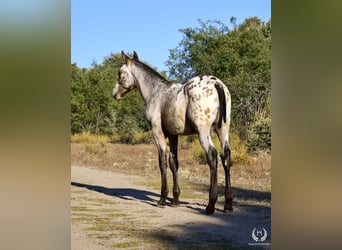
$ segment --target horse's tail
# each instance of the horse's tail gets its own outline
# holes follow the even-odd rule
[[[215,87],[218,93],[219,103],[220,107],[219,114],[218,128],[221,128],[222,126],[222,120],[223,118],[225,124],[226,122],[226,101],[225,92],[221,83],[217,82],[215,83]]]

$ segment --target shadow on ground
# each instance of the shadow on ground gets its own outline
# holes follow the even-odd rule
[[[108,188],[106,187],[93,185],[74,182],[71,182],[71,185],[74,186],[88,189],[89,190],[98,192],[109,196],[113,196],[126,200],[137,200],[142,202],[153,206],[157,206],[156,204],[157,200],[159,197],[159,195],[153,192],[142,190],[130,188]]]
[[[139,230],[138,234],[138,238],[147,239],[158,242],[163,247],[169,249],[269,249],[270,245],[262,246],[250,246],[249,243],[255,243],[251,236],[253,228],[265,228],[269,234],[265,243],[270,242],[271,218],[271,209],[270,207],[241,204],[235,201],[234,206],[235,211],[231,213],[223,213],[221,209],[216,209],[216,213],[210,216],[210,220],[203,219],[202,222],[195,222],[184,225],[178,225],[178,230],[176,234],[174,228],[156,228],[148,230]],[[71,182],[72,186],[83,188],[110,196],[116,197],[126,200],[134,200],[156,207],[160,196],[159,193],[131,188],[112,188],[75,182]],[[233,188],[234,194],[241,200],[245,199],[250,200],[270,201],[271,197],[270,192],[264,192],[252,190],[247,190],[239,188]],[[205,215],[205,204],[181,202],[182,206],[189,208],[198,213]],[[224,191],[224,187],[219,186],[219,193]],[[172,199],[168,199],[170,204]]]
[[[71,185],[74,186],[84,188],[101,193],[106,195],[113,196],[126,200],[137,200],[144,203],[152,206],[157,207],[157,202],[161,195],[150,191],[142,190],[131,188],[108,188],[106,187],[93,185],[74,182],[71,182]],[[260,191],[238,188],[233,187],[232,190],[234,195],[234,199],[259,202],[259,201],[266,202],[270,202],[271,198],[271,193],[269,192]],[[179,203],[189,208],[200,212],[205,214],[205,204],[193,203],[182,201]],[[224,192],[224,186],[218,186],[218,196],[223,196]],[[172,199],[168,197],[168,205],[172,204]],[[199,210],[198,206],[202,206],[204,208]],[[193,184],[196,185],[205,185],[203,184]],[[232,201],[236,205],[236,201]],[[206,185],[208,190],[210,188]],[[220,211],[219,208],[215,210]],[[241,205],[242,206],[249,206],[247,205]],[[196,206],[190,206],[194,204]],[[255,206],[251,205],[253,207]]]

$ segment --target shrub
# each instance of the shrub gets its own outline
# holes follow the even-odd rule
[[[269,153],[271,150],[271,122],[270,111],[271,105],[270,96],[269,96],[264,109],[260,110],[255,114],[253,122],[251,127],[248,132],[248,137],[247,144],[250,151],[252,152],[261,151],[259,150],[265,151]]]

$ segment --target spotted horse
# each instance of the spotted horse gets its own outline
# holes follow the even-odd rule
[[[146,106],[146,118],[150,122],[154,139],[158,149],[159,159],[159,166],[161,174],[161,195],[157,206],[162,207],[166,206],[166,200],[168,195],[167,174],[167,165],[168,163],[173,175],[173,197],[172,206],[178,206],[180,191],[178,177],[178,159],[177,155],[178,141],[178,135],[188,135],[198,133],[201,145],[206,153],[206,157],[210,170],[210,179],[209,202],[206,208],[206,213],[211,214],[215,212],[215,206],[217,199],[217,152],[211,139],[211,127],[213,127],[220,140],[221,147],[221,151],[220,155],[225,173],[225,200],[224,211],[232,211],[232,194],[230,178],[230,168],[232,164],[231,157],[231,152],[229,142],[229,136],[231,105],[231,97],[227,88],[223,82],[216,77],[207,75],[195,77],[182,84],[178,83],[171,83],[150,67],[139,60],[137,53],[134,51],[132,59],[122,51],[121,56],[124,63],[119,72],[118,80],[112,92],[113,97],[118,100],[131,90],[137,88],[145,102]],[[167,156],[167,138],[169,142],[170,151],[169,156]]]

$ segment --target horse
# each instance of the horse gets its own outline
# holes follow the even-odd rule
[[[178,147],[178,135],[185,135],[198,134],[201,146],[206,151],[206,157],[210,170],[210,180],[209,201],[205,210],[207,214],[213,214],[215,211],[215,206],[217,199],[217,152],[211,139],[211,128],[213,127],[220,141],[221,149],[220,155],[225,174],[225,199],[224,212],[233,211],[232,202],[232,194],[230,178],[230,167],[232,166],[231,153],[229,142],[229,136],[231,105],[231,98],[230,93],[225,85],[221,80],[214,76],[207,75],[197,76],[183,83],[173,83],[167,80],[148,65],[140,61],[136,52],[133,52],[133,57],[131,58],[121,51],[121,57],[124,63],[120,69],[118,75],[118,79],[113,89],[112,95],[116,100],[120,100],[123,96],[133,89],[137,88],[145,102],[146,106],[145,116],[151,126],[152,133],[158,150],[159,165],[161,176],[161,192],[160,199],[157,203],[158,207],[165,207],[168,194],[167,175],[167,164],[169,164],[173,177],[173,198],[171,206],[175,207],[180,205],[179,201],[180,189],[178,179],[178,159],[177,155]],[[167,138],[169,142],[169,155],[167,155]]]

